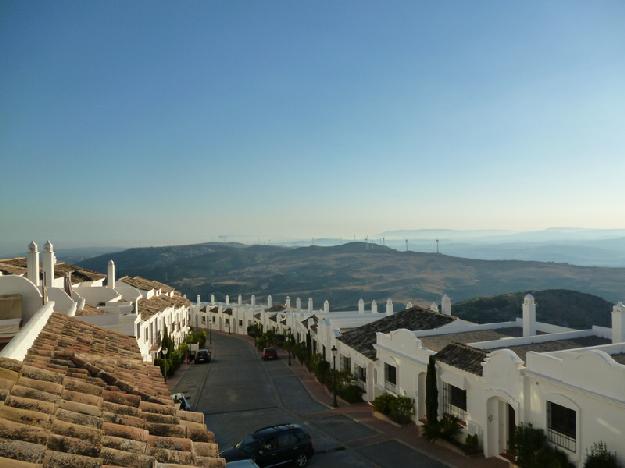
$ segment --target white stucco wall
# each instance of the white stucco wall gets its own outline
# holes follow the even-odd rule
[[[0,277],[0,295],[18,294],[22,296],[22,323],[24,324],[29,320],[41,309],[43,301],[41,293],[31,281],[24,277],[13,275],[4,275]]]

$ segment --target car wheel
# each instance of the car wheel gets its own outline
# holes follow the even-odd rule
[[[305,467],[308,463],[308,458],[306,454],[303,453],[299,455],[298,456],[295,461],[297,466],[300,467]]]

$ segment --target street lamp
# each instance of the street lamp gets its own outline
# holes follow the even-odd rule
[[[337,349],[335,345],[334,344],[331,350],[333,358],[333,383],[332,381],[333,387],[333,407],[338,407],[337,403],[336,382],[336,359]]]
[[[291,331],[290,333],[290,329],[287,337],[288,349],[287,348],[288,354],[288,365],[291,366],[291,352],[293,343]]]
[[[161,352],[164,357],[164,375],[165,383],[167,380],[167,374],[168,368],[167,361],[166,357],[168,352],[168,348],[164,348]]]

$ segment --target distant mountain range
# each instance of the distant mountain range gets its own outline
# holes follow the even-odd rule
[[[79,263],[83,266],[104,272],[109,258],[116,260],[118,274],[141,275],[171,284],[193,299],[200,293],[205,300],[213,292],[221,298],[228,293],[234,300],[238,294],[248,295],[255,294],[260,300],[271,293],[275,301],[284,302],[284,296],[301,297],[303,304],[311,296],[318,307],[327,298],[334,310],[354,309],[358,299],[384,301],[391,296],[396,303],[417,302],[428,303],[440,299],[440,294],[447,293],[456,302],[481,296],[490,296],[519,291],[554,289],[567,289],[595,295],[611,302],[625,299],[625,268],[583,267],[565,264],[509,260],[477,260],[432,253],[402,252],[384,246],[357,242],[328,247],[314,246],[293,248],[280,246],[216,243],[131,249],[88,259]]]

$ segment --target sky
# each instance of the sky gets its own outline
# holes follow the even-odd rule
[[[0,8],[0,244],[49,238],[66,245],[144,245],[197,242],[245,235],[261,239],[333,236],[362,237],[388,230],[429,228],[530,230],[558,226],[625,228],[625,1],[493,1],[206,1],[1,1]]]

